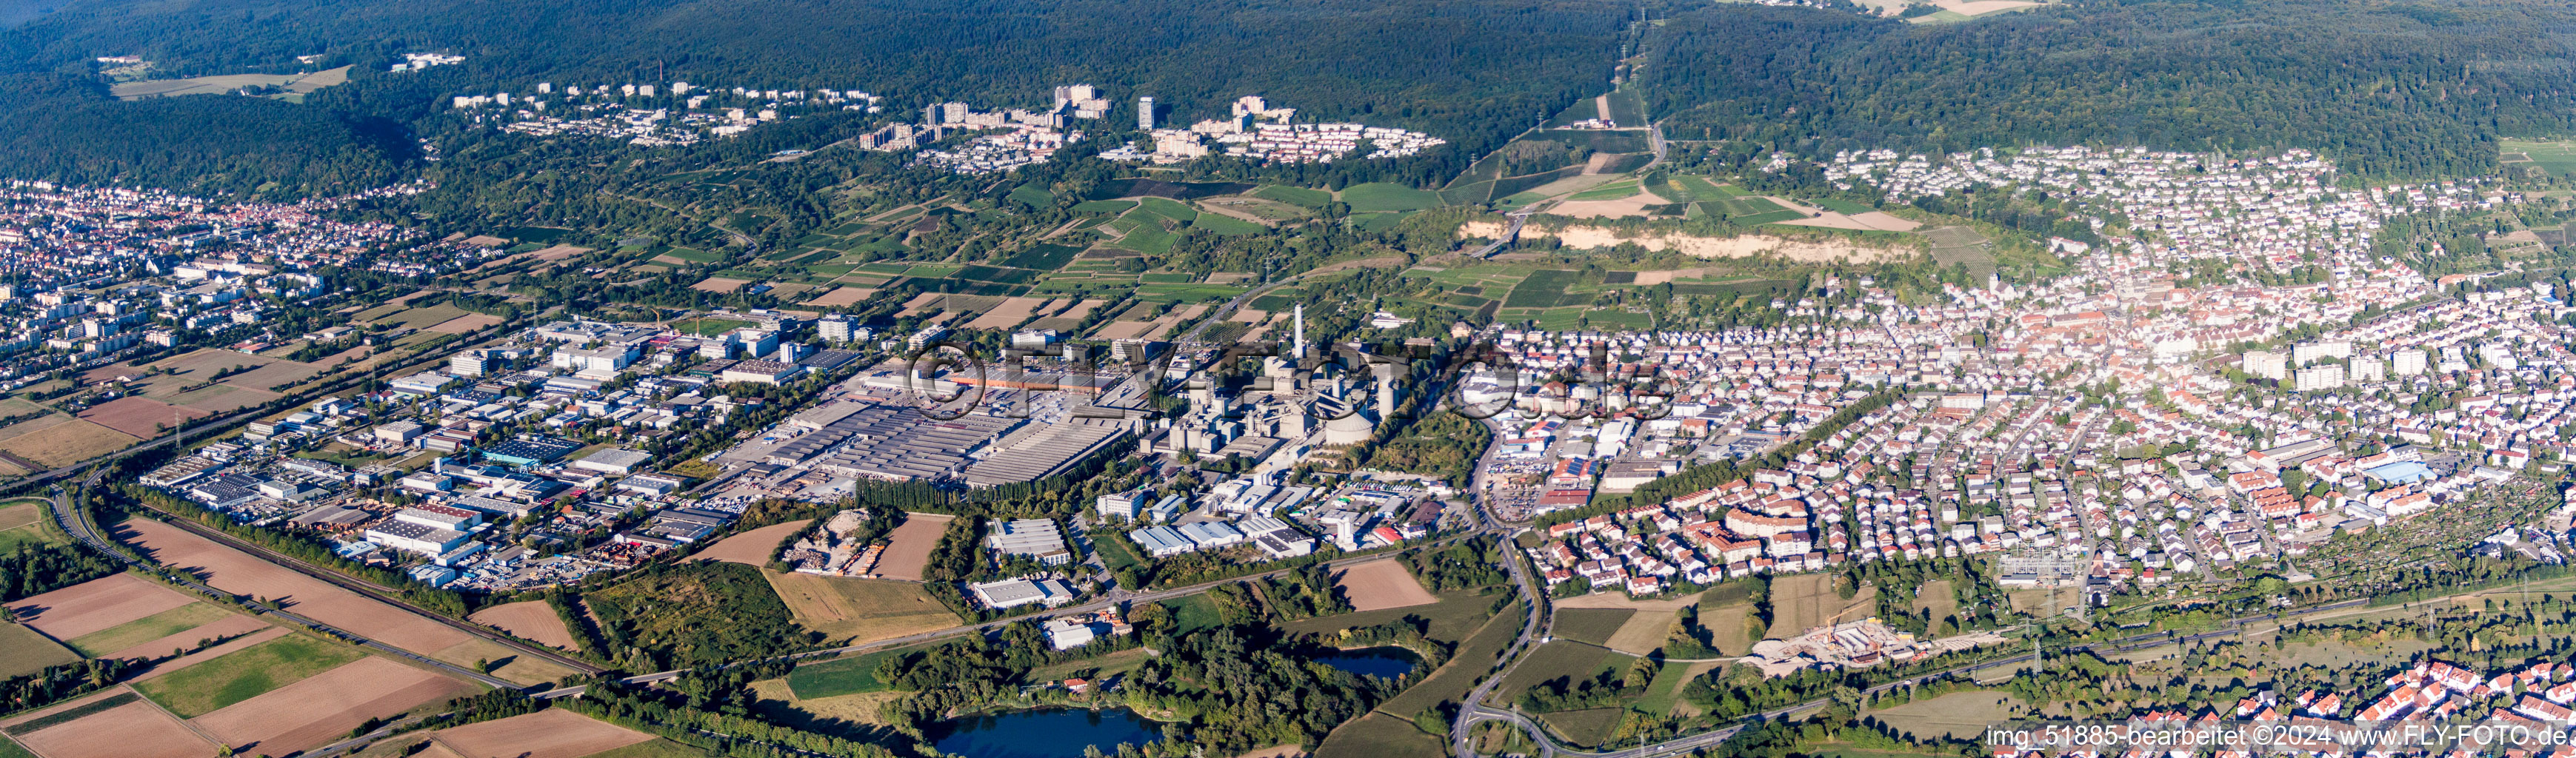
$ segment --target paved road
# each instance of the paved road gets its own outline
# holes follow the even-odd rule
[[[54,517],[65,531],[102,553],[194,591],[228,601],[235,600],[234,595],[197,582],[194,578],[136,559],[128,552],[113,545],[93,528],[82,514],[78,513],[58,486],[47,495]],[[272,616],[375,651],[409,660],[457,676],[498,688],[517,689],[518,685],[476,671],[371,640],[267,604],[242,599],[240,603],[256,614]]]

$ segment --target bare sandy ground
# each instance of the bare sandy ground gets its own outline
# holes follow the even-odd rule
[[[776,554],[781,543],[791,534],[813,522],[810,518],[762,527],[724,538],[697,554],[695,558],[757,566],[766,565]]]
[[[1766,235],[1747,235],[1725,238],[1713,238],[1674,234],[1646,235],[1623,237],[1615,230],[1603,227],[1570,226],[1560,230],[1524,229],[1523,238],[1550,236],[1560,239],[1567,248],[1583,249],[1613,247],[1624,242],[1634,242],[1650,251],[1674,250],[1701,258],[1731,258],[1770,255],[1797,262],[1853,261],[1869,262],[1903,257],[1904,253],[1896,250],[1864,247],[1844,241],[1798,241]],[[1474,221],[1461,226],[1460,237],[1496,238],[1505,230],[1500,222]]]
[[[1874,211],[1862,214],[1826,213],[1817,217],[1778,222],[1782,225],[1805,226],[1858,230],[1898,231],[1911,231],[1920,226],[1918,222],[1911,221],[1882,212]]]
[[[12,602],[6,605],[24,623],[58,640],[69,640],[140,619],[187,604],[192,599],[173,590],[129,574],[117,574]]]
[[[722,277],[711,277],[692,285],[693,289],[716,293],[730,293],[752,283],[748,280]]]
[[[576,758],[651,740],[650,735],[603,722],[564,709],[549,709],[535,713],[473,724],[438,731],[433,736],[434,741],[467,758]]]
[[[1566,201],[1546,210],[1550,215],[1584,218],[1644,217],[1650,215],[1645,208],[1650,205],[1664,205],[1670,202],[1651,192],[1641,190],[1638,194],[1616,200]]]
[[[473,331],[502,323],[505,320],[497,316],[482,314],[468,314],[425,328],[429,331],[450,334],[459,334]]]
[[[888,548],[880,558],[875,571],[880,577],[909,581],[921,581],[928,559],[954,516],[940,514],[908,513],[904,523],[888,534]]]
[[[1405,567],[1401,561],[1386,560],[1365,563],[1346,570],[1337,577],[1337,583],[1356,611],[1366,611],[1429,604],[1438,602]]]
[[[974,320],[966,324],[966,328],[983,329],[1001,329],[1013,326],[1030,317],[1046,301],[1040,298],[1024,297],[1009,297],[997,306],[984,312]]]
[[[497,628],[521,638],[568,650],[578,650],[577,642],[551,604],[540,599],[495,605],[478,610],[469,616],[469,621]]]

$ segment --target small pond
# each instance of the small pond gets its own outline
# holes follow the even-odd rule
[[[1414,670],[1419,661],[1412,652],[1402,647],[1383,646],[1344,650],[1316,658],[1316,661],[1357,675],[1382,677],[1391,679],[1400,677]]]
[[[1048,708],[958,718],[933,727],[929,735],[936,749],[944,754],[980,758],[1080,758],[1086,746],[1096,746],[1104,753],[1114,753],[1121,743],[1149,744],[1162,739],[1161,724],[1124,709],[1091,710],[1070,708]]]

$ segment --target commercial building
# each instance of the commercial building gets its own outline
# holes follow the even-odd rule
[[[1073,556],[1067,547],[1059,526],[1052,519],[1023,519],[997,523],[986,537],[986,546],[997,553],[1035,558],[1049,565],[1060,565],[1071,562]]]

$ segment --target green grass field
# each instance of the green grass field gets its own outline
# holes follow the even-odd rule
[[[1217,234],[1230,236],[1256,234],[1266,230],[1263,225],[1210,212],[1201,212],[1192,223],[1194,227],[1204,229]]]
[[[1161,255],[1169,252],[1178,239],[1177,235],[1162,228],[1155,222],[1126,216],[1111,224],[1111,228],[1120,232],[1122,236],[1111,246],[1152,255]]]
[[[1613,200],[1636,196],[1640,190],[1640,183],[1635,181],[1621,181],[1577,193],[1568,198],[1571,201]]]
[[[715,254],[687,248],[674,248],[664,251],[663,255],[693,263],[714,263],[722,260],[722,256]]]
[[[786,678],[790,690],[801,700],[889,690],[890,686],[876,678],[875,672],[881,660],[923,650],[922,646],[877,651],[798,666]]]
[[[753,322],[747,321],[713,318],[697,318],[671,324],[670,328],[685,334],[708,336],[722,334],[737,329],[757,325]]]
[[[1352,225],[1362,231],[1377,232],[1393,228],[1405,218],[1413,214],[1412,210],[1403,212],[1375,212],[1354,214],[1351,218]]]
[[[1133,208],[1137,205],[1133,201],[1123,200],[1094,200],[1073,205],[1071,210],[1077,213],[1096,214],[1118,214]]]
[[[1555,614],[1552,632],[1555,637],[1604,646],[1624,623],[1638,611],[1631,609],[1613,609],[1569,608],[1560,610]]]
[[[1203,594],[1196,594],[1163,603],[1172,609],[1176,632],[1182,634],[1218,628],[1224,624],[1222,614],[1213,602]]]
[[[33,753],[20,746],[15,742],[5,737],[0,737],[0,758],[37,758]]]
[[[195,602],[70,640],[70,646],[85,656],[97,657],[200,627],[232,615],[227,611],[210,603]]]
[[[36,544],[60,544],[64,541],[43,524],[45,507],[42,500],[19,500],[0,506],[0,553],[13,552],[23,545]]]
[[[1499,701],[1508,702],[1518,699],[1522,693],[1539,684],[1562,678],[1572,681],[1587,680],[1602,672],[1613,654],[1604,648],[1572,641],[1557,641],[1540,645],[1495,689],[1494,697]],[[1621,663],[1629,659],[1625,656],[1618,656]]]
[[[1481,628],[1490,616],[1487,612],[1493,597],[1480,592],[1452,591],[1438,596],[1438,602],[1428,606],[1408,606],[1317,617],[1278,624],[1281,629],[1297,633],[1332,634],[1342,630],[1369,627],[1408,617],[1418,617],[1428,622],[1427,637],[1441,642],[1456,643],[1464,640]]]
[[[182,718],[193,718],[257,696],[361,658],[363,654],[352,648],[297,634],[238,650],[166,675],[134,684],[137,690]]]
[[[1345,188],[1340,194],[1341,200],[1350,206],[1353,211],[1395,211],[1416,210],[1437,207],[1441,204],[1438,194],[1432,192],[1390,183],[1366,183]]]
[[[1797,220],[1810,217],[1805,213],[1789,210],[1781,210],[1772,212],[1730,218],[1729,222],[1742,226],[1751,226]]]
[[[1707,177],[1695,175],[1672,175],[1663,189],[1659,188],[1658,193],[1669,191],[1674,194],[1665,195],[1666,199],[1677,202],[1721,201],[1736,195]]]
[[[1724,199],[1716,202],[1716,206],[1727,216],[1732,217],[1757,215],[1778,212],[1786,209],[1766,198],[1755,196],[1738,196]]]
[[[1228,299],[1244,292],[1246,288],[1226,285],[1202,284],[1142,284],[1135,290],[1135,298],[1142,300],[1174,300],[1182,302],[1199,302]]]
[[[1393,713],[1414,713],[1463,698],[1496,660],[1521,629],[1526,610],[1520,601],[1514,601],[1488,620],[1463,643],[1459,646],[1451,661],[1425,679],[1381,705],[1380,709]]]
[[[1539,714],[1538,718],[1552,727],[1576,745],[1591,746],[1600,746],[1607,741],[1629,710],[1622,708],[1595,708]]]
[[[1051,207],[1054,201],[1053,195],[1046,188],[1033,184],[1025,184],[1014,189],[1006,195],[1006,199],[1041,209]]]
[[[1141,199],[1138,212],[1153,215],[1176,222],[1190,222],[1200,214],[1197,210],[1186,204],[1170,199],[1158,197],[1146,197]]]
[[[36,672],[51,666],[77,662],[79,656],[28,627],[14,623],[0,623],[0,678],[19,676]]]
[[[1443,753],[1443,740],[1423,732],[1407,720],[1381,712],[1372,712],[1334,729],[1318,746],[1314,754],[1318,758],[1388,758],[1396,756],[1431,756]]]
[[[1248,194],[1253,197],[1281,202],[1312,209],[1322,207],[1332,201],[1332,194],[1321,190],[1281,185],[1269,185],[1257,189]]]

